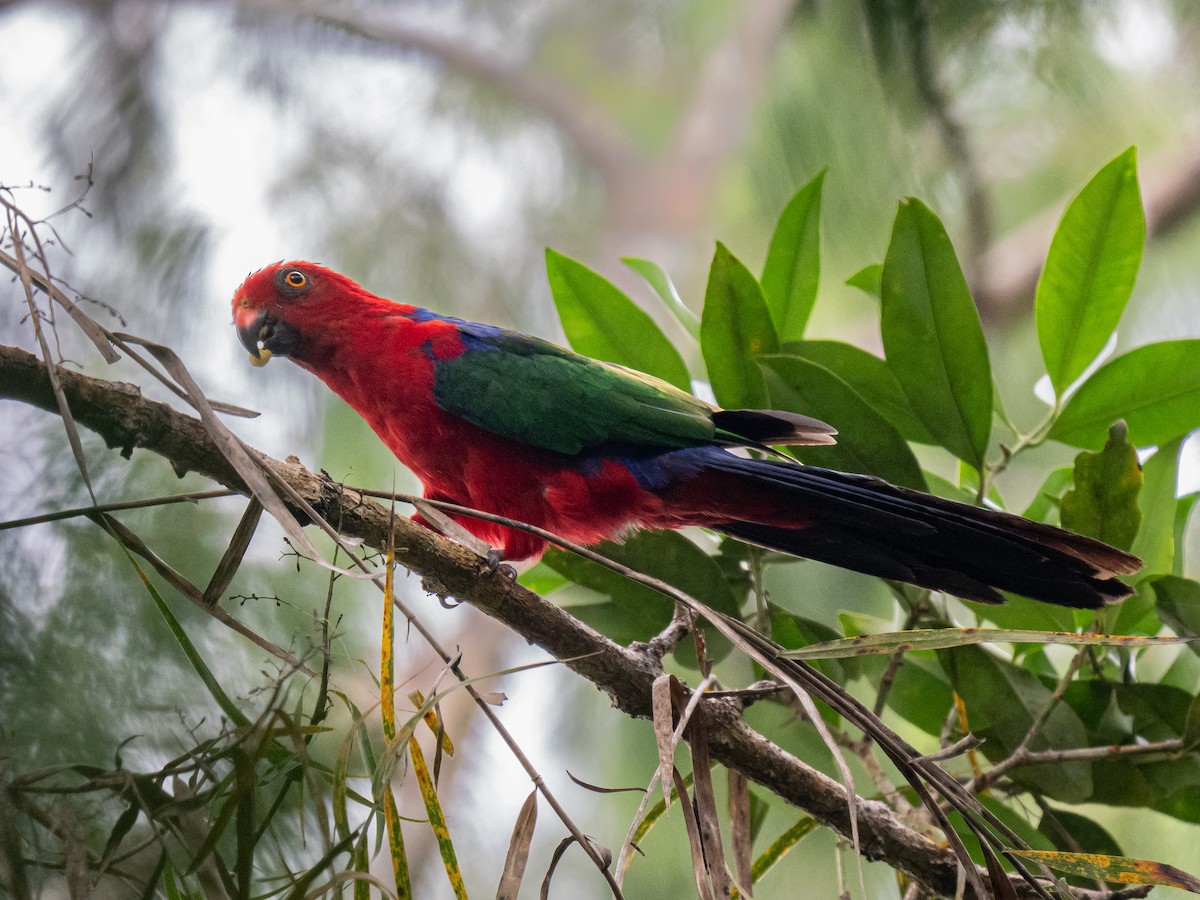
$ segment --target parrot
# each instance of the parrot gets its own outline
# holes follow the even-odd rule
[[[321,380],[355,410],[422,484],[425,498],[449,502],[539,527],[577,545],[621,540],[636,530],[699,526],[763,548],[989,604],[1002,603],[1003,591],[1062,606],[1091,610],[1131,595],[1132,588],[1116,576],[1138,571],[1140,559],[1095,539],[997,510],[966,504],[891,484],[873,476],[805,465],[770,448],[835,443],[835,428],[795,412],[719,408],[663,381],[616,364],[598,361],[517,331],[455,318],[375,295],[335,270],[307,261],[286,261],[251,273],[231,301],[236,332],[256,367],[283,356]],[[547,545],[541,536],[456,514],[450,517],[509,562],[538,559]]]

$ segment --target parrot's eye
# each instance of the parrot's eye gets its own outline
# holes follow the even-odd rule
[[[276,288],[284,295],[290,297],[297,297],[307,291],[310,286],[310,278],[305,272],[297,268],[285,268],[278,271],[275,277]]]

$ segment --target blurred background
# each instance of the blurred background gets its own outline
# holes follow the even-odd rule
[[[879,350],[874,299],[843,282],[863,266],[881,261],[898,199],[917,194],[945,220],[976,294],[1008,413],[1028,427],[1041,417],[1034,387],[1041,371],[1031,314],[1034,283],[1059,212],[1099,166],[1135,143],[1149,220],[1148,250],[1119,344],[1200,336],[1200,6],[1189,0],[696,0],[355,2],[262,0],[196,3],[0,1],[0,181],[34,217],[83,201],[55,218],[54,273],[87,299],[97,319],[175,347],[210,396],[261,410],[260,419],[232,423],[251,445],[359,485],[410,490],[417,485],[348,408],[293,365],[251,370],[231,328],[228,300],[247,273],[279,258],[308,258],[341,270],[381,295],[562,340],[542,264],[546,246],[577,257],[622,284],[686,348],[685,334],[618,259],[631,254],[666,265],[687,304],[698,311],[715,238],[758,271],[778,212],[799,186],[825,167],[822,286],[811,331]],[[72,761],[111,765],[118,748],[127,767],[156,768],[220,717],[123,560],[95,526],[79,520],[0,534],[0,763],[15,771]],[[638,801],[572,788],[563,769],[595,784],[644,786],[656,764],[650,727],[607,711],[607,697],[552,667],[499,679],[505,721],[589,834],[618,847]],[[460,753],[443,774],[443,795],[469,884],[487,892],[496,881],[527,780],[475,712],[453,699],[446,705]],[[227,604],[277,643],[303,654],[317,645],[328,582],[321,571],[286,557],[279,530],[265,523]],[[8,519],[87,502],[57,418],[5,403],[0,406],[0,499]],[[173,564],[203,585],[225,546],[242,506],[236,500],[123,517]],[[365,706],[375,695],[379,602],[372,592],[339,583],[333,609],[337,685]],[[476,674],[544,658],[471,609],[442,610],[412,581],[409,601]],[[206,618],[182,607],[178,613],[230,692],[254,707],[274,674],[262,653]],[[102,501],[205,488],[194,475],[179,482],[161,460],[138,453],[129,465],[95,440],[84,440]],[[677,897],[692,889],[679,820],[657,830],[630,871],[630,897]],[[1102,813],[1129,853],[1188,863],[1163,847],[1200,847],[1200,832],[1153,813]],[[808,897],[836,895],[834,840],[827,833],[808,839],[758,896],[796,896],[790,872],[805,871]],[[815,582],[830,606],[807,614],[835,622],[840,609],[888,617],[890,602],[853,577],[820,573]],[[61,327],[62,354],[84,372],[140,382],[127,361],[108,368],[76,333]],[[0,289],[0,342],[34,347],[18,284]],[[573,850],[555,880],[559,892],[601,898],[604,885]],[[416,639],[402,647],[397,678],[427,690],[439,667]],[[425,861],[419,897],[449,895],[432,842],[413,828],[411,858]],[[539,880],[559,835],[544,819],[529,867]],[[1036,487],[1017,468],[1000,485],[1019,510]],[[866,867],[873,896],[898,896],[889,871]],[[300,824],[280,858],[305,858],[307,842]],[[1069,462],[1066,448],[1036,451]]]

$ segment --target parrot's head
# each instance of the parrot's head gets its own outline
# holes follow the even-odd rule
[[[270,265],[248,276],[235,294],[232,303],[234,322],[241,342],[249,352],[251,364],[264,366],[273,355],[293,356],[304,347],[306,336],[323,334],[338,317],[345,300],[363,291],[353,281],[327,268],[306,261],[287,261]]]

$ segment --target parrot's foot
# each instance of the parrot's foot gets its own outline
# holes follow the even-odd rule
[[[487,567],[490,574],[499,574],[511,581],[515,581],[517,573],[514,567],[504,562],[504,558],[501,551],[495,548],[490,548],[485,557]]]

